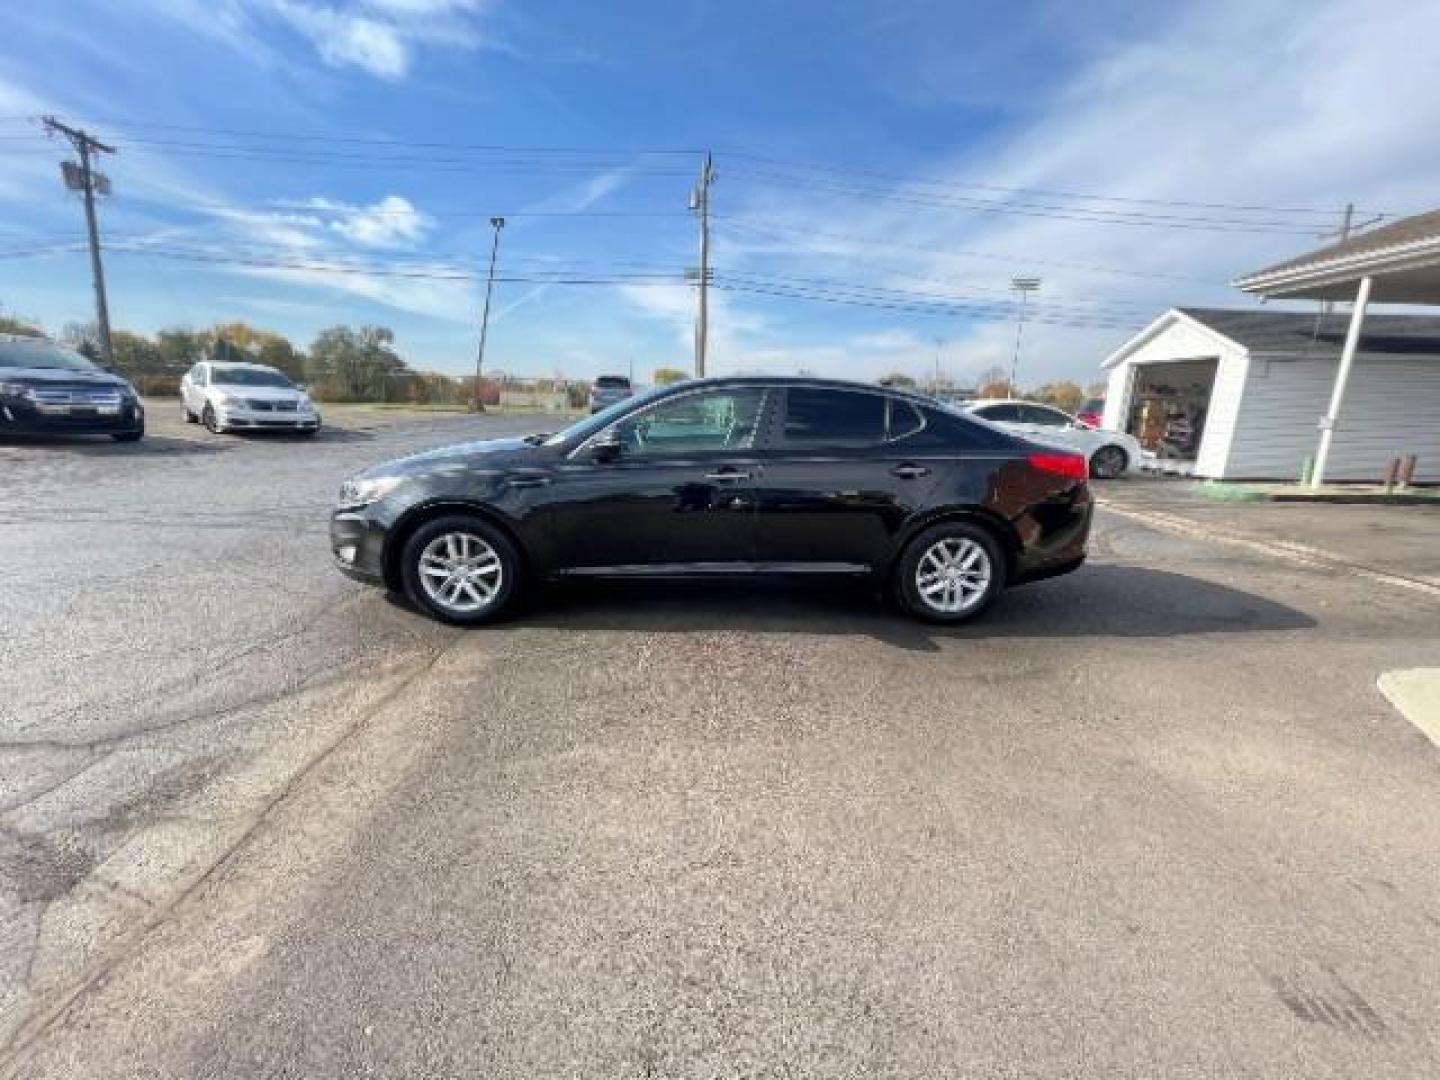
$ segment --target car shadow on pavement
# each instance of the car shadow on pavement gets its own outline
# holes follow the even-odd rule
[[[518,613],[495,628],[544,627],[556,629],[661,632],[799,633],[861,635],[910,651],[936,651],[941,639],[1100,637],[1142,638],[1221,633],[1251,633],[1304,629],[1316,626],[1315,619],[1286,605],[1209,580],[1176,572],[1121,565],[1091,565],[1067,577],[1018,588],[1004,595],[990,612],[974,623],[953,628],[912,621],[863,585],[812,582],[589,582],[547,587]]]
[[[148,435],[138,442],[117,442],[107,435],[46,435],[42,436],[0,436],[0,449],[28,449],[47,453],[67,453],[82,456],[105,457],[149,457],[172,454],[205,454],[218,452],[223,446],[203,440],[160,435]]]

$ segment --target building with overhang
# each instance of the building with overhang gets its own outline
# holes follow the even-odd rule
[[[1105,426],[1131,432],[1173,469],[1213,479],[1295,480],[1307,469],[1311,482],[1381,480],[1391,459],[1416,456],[1418,482],[1440,482],[1440,316],[1370,312],[1371,304],[1440,305],[1440,210],[1372,230],[1237,280],[1238,288],[1266,298],[1325,301],[1310,312],[1181,308],[1169,310],[1108,357]],[[1349,310],[1324,310],[1349,300]]]

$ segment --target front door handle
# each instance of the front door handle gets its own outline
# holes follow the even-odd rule
[[[720,472],[708,473],[705,475],[705,479],[717,482],[747,480],[751,478],[751,473],[734,470],[725,470]]]
[[[510,478],[507,483],[510,488],[534,488],[548,485],[552,482],[549,477],[541,475],[525,475]]]
[[[891,474],[902,479],[913,479],[923,477],[929,474],[930,470],[926,467],[907,463],[896,466],[890,470]]]

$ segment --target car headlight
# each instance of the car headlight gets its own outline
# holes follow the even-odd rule
[[[34,399],[34,388],[24,383],[0,381],[0,396],[16,397],[28,399]]]
[[[314,412],[314,404],[307,398],[301,398],[298,403],[298,410],[303,413],[310,413]]]
[[[405,478],[396,476],[368,478],[353,478],[344,482],[341,486],[337,505],[341,509],[356,509],[373,504],[386,496],[403,482]]]

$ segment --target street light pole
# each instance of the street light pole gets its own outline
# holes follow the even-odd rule
[[[1039,290],[1042,280],[1037,277],[1014,277],[1011,282],[1011,289],[1020,294],[1020,304],[1017,316],[1017,326],[1015,344],[1009,381],[1009,396],[1014,397],[1018,395],[1018,368],[1028,293]]]
[[[477,355],[475,386],[473,412],[484,412],[481,382],[485,349],[488,331],[488,325],[501,230],[505,224],[505,218],[497,216],[489,220],[494,230],[482,319],[482,323]]]

